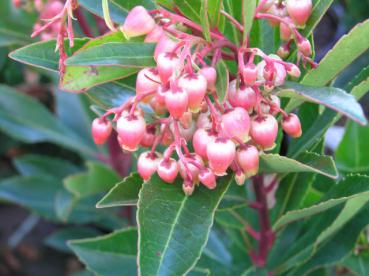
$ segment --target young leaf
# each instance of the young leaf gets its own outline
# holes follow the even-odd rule
[[[201,7],[203,0],[199,1],[200,0],[174,0],[175,5],[182,13],[183,14],[194,22],[199,23],[201,22],[201,17],[200,13]]]
[[[328,156],[323,156],[315,153],[307,152],[300,155],[298,160],[291,159],[286,157],[275,154],[260,154],[260,171],[267,173],[280,173],[303,172],[311,172],[325,175],[331,178],[337,178],[338,174],[334,163],[332,158]]]
[[[255,0],[243,0],[242,3],[243,24],[244,29],[243,36],[244,41],[248,37],[249,33],[250,32],[254,21],[255,11],[257,5],[257,1]]]
[[[218,180],[218,187],[214,190],[209,190],[202,186],[198,187],[192,196],[187,196],[183,193],[180,179],[171,185],[164,183],[159,177],[155,175],[148,182],[144,183],[139,195],[138,209],[139,239],[139,272],[143,275],[152,275],[171,274],[180,275],[184,274],[191,269],[199,258],[208,238],[209,232],[212,225],[215,211],[221,199],[228,188],[231,178],[229,175]]]
[[[125,178],[114,186],[96,205],[97,208],[105,208],[112,207],[125,206],[136,205],[138,200],[138,195],[143,183],[142,179],[136,172]]]
[[[338,88],[330,87],[317,87],[309,86],[291,82],[286,82],[285,85],[280,88],[281,89],[278,94],[283,97],[291,97],[301,100],[299,99],[305,100],[326,106],[338,112],[363,125],[367,123],[364,113],[359,103],[358,103],[353,95],[347,93],[343,90]]]
[[[294,222],[294,221],[306,218],[325,211],[340,204],[344,203],[351,199],[361,198],[365,196],[369,198],[369,178],[364,176],[351,176],[339,182],[336,187],[334,187],[333,191],[327,194],[326,195],[322,202],[304,209],[296,210],[288,212],[280,218],[278,220],[274,225],[273,228],[276,229],[280,228],[285,225]]]
[[[137,228],[127,228],[112,233],[110,234],[94,238],[83,239],[71,241],[68,244],[78,257],[86,266],[88,269],[98,275],[113,276],[122,275],[122,272],[127,275],[136,275],[137,269],[136,259],[137,249]]]
[[[118,66],[134,68],[138,68],[150,66],[154,66],[155,62],[153,58],[154,48],[155,50],[155,44],[145,43],[133,43],[129,42],[125,43],[111,42],[112,43],[107,43],[79,52],[66,60],[65,64],[75,66]]]
[[[302,84],[308,85],[323,86],[327,84],[332,80],[343,70],[357,58],[369,48],[369,36],[365,35],[369,32],[369,20],[367,20],[353,28],[348,34],[343,36],[321,61],[316,69],[309,72],[303,79]]]
[[[208,11],[209,7],[208,2],[208,0],[202,0],[201,2],[201,6],[200,13],[201,17],[200,18],[204,36],[207,41],[211,41],[210,30],[210,25]]]
[[[216,68],[217,74],[217,76],[216,89],[219,100],[222,104],[226,99],[228,90],[229,80],[229,72],[227,66],[223,60],[218,61]]]

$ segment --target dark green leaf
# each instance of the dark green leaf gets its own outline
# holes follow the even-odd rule
[[[23,155],[14,159],[13,161],[15,166],[19,173],[25,176],[38,175],[45,175],[59,179],[63,178],[70,174],[78,172],[79,168],[73,164],[66,160],[61,159],[53,157],[50,157],[42,155],[34,155],[28,154],[30,155]]]
[[[127,177],[122,181],[116,184],[97,204],[96,207],[99,208],[115,207],[122,206],[136,205],[138,200],[138,195],[143,183],[142,179],[136,172]]]
[[[10,88],[6,86],[0,86],[0,129],[9,135],[25,142],[32,143],[46,141],[52,142],[70,149],[89,154],[94,154],[94,150],[87,146],[85,142],[81,138],[55,118],[43,105],[34,99]]]
[[[352,255],[348,257],[343,260],[342,264],[352,272],[359,276],[360,275],[368,275],[369,273],[369,256],[368,252],[364,251],[365,252],[361,252],[358,254],[353,253]]]
[[[94,238],[84,239],[71,241],[68,243],[72,250],[76,253],[78,257],[86,266],[89,270],[99,275],[110,276],[133,275],[137,275],[137,266],[136,262],[137,246],[137,229],[133,228],[127,228],[111,233],[111,234]]]
[[[66,65],[81,66],[118,66],[134,68],[139,68],[149,66],[154,66],[155,62],[153,58],[153,53],[155,48],[155,44],[143,43],[130,43],[132,42],[125,43],[111,42],[84,50],[79,52],[66,60]]]
[[[71,227],[69,228],[63,228],[54,232],[45,239],[45,244],[57,250],[58,250],[69,253],[71,252],[70,248],[68,248],[67,243],[70,240],[80,239],[84,238],[88,238],[92,237],[97,236],[100,232],[92,228],[82,227]]]
[[[32,41],[26,34],[19,33],[8,29],[6,29],[0,28],[0,47],[6,47],[14,45],[22,45],[33,42]]]
[[[192,196],[185,196],[182,190],[180,179],[171,185],[164,183],[156,174],[152,179],[144,184],[140,192],[138,206],[138,219],[140,235],[139,242],[139,270],[142,275],[154,275],[169,274],[182,275],[191,269],[199,258],[202,250],[208,238],[209,232],[212,224],[215,211],[231,180],[229,175],[218,180],[218,188],[214,190],[209,190],[201,186],[197,189]]]

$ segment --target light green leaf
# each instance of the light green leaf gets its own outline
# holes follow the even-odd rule
[[[353,273],[358,276],[363,275],[368,275],[369,273],[369,253],[365,251],[364,252],[360,252],[358,255],[354,253],[350,256],[344,259],[342,263],[342,265],[349,269]]]
[[[339,169],[348,172],[364,172],[369,171],[369,157],[367,153],[362,149],[365,149],[369,140],[369,127],[363,127],[349,121],[346,127],[345,134],[335,153],[336,160],[338,165]]]
[[[359,103],[358,103],[353,95],[347,93],[343,90],[338,88],[330,87],[318,87],[303,85],[296,83],[290,82],[286,82],[286,84],[280,87],[281,91],[277,94],[283,97],[290,97],[303,100],[312,102],[323,105],[338,112],[363,125],[367,123],[364,113]]]
[[[219,28],[221,17],[220,11],[222,7],[223,3],[223,0],[208,0],[208,11],[210,23],[210,26],[213,27]]]
[[[112,207],[125,206],[136,205],[138,200],[138,195],[143,183],[142,178],[136,173],[135,173],[128,176],[118,183],[98,202],[96,206],[98,208],[103,208]]]
[[[215,210],[229,185],[231,177],[227,176],[218,180],[218,187],[214,190],[209,190],[201,186],[197,188],[192,196],[185,196],[182,190],[181,183],[179,179],[173,184],[169,185],[161,181],[159,177],[155,175],[152,179],[144,184],[140,192],[138,205],[139,243],[139,270],[142,275],[161,275],[168,274],[181,275],[186,273],[193,267],[200,256],[202,250],[206,243],[213,220]]]
[[[332,197],[330,193],[328,193],[323,200],[326,200],[314,205],[307,208],[296,210],[288,212],[280,218],[278,220],[274,225],[273,228],[276,229],[280,228],[285,225],[293,222],[297,220],[303,219],[317,214],[325,211],[340,204],[347,202],[348,200],[360,198],[365,197],[369,197],[368,184],[369,186],[369,177],[361,176],[352,176],[354,177],[349,177],[339,183],[337,187],[335,187]],[[345,197],[340,195],[345,194]]]
[[[248,38],[249,32],[250,32],[254,21],[255,11],[257,5],[257,1],[255,0],[243,0],[242,3],[243,24],[244,29],[243,38],[244,40]]]
[[[201,20],[200,12],[201,8],[201,2],[203,1],[195,0],[174,0],[175,6],[187,17],[193,21],[200,24]]]
[[[229,79],[229,72],[227,66],[223,60],[219,60],[216,66],[217,76],[216,88],[218,97],[220,102],[222,103],[226,100],[228,91]]]
[[[331,178],[336,178],[338,175],[333,159],[331,157],[317,154],[310,152],[306,152],[299,156],[298,160],[291,159],[287,157],[276,154],[260,154],[260,171],[267,173],[280,173],[303,172],[309,172],[321,174]]]
[[[66,60],[66,65],[81,66],[118,66],[134,68],[138,68],[150,66],[154,66],[155,62],[153,58],[154,48],[155,50],[155,44],[143,43],[132,43],[130,42],[126,43],[110,42],[79,52]]]
[[[106,166],[99,163],[93,162],[89,161],[91,162],[87,162],[87,172],[72,175],[64,179],[64,185],[67,190],[79,198],[86,197],[108,191],[113,185],[119,181],[119,177],[116,172]]]
[[[201,3],[200,15],[201,15],[200,19],[204,37],[207,41],[211,41],[210,29],[210,25],[208,12],[209,8],[208,0],[202,0]]]
[[[137,246],[137,229],[133,228],[126,228],[107,235],[98,237],[71,241],[68,244],[82,262],[86,265],[87,269],[99,275],[110,276],[121,276],[122,274],[129,275],[137,275],[137,266],[136,262]]]
[[[33,42],[32,41],[27,35],[13,31],[14,30],[0,28],[0,47],[8,47],[14,45],[23,45],[29,43]]]

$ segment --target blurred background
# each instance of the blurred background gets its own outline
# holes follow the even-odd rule
[[[57,75],[45,71],[27,67],[8,58],[9,52],[34,41],[29,38],[36,15],[15,9],[10,0],[2,0],[0,12],[0,198],[0,275],[89,275],[67,246],[65,241],[105,233],[132,223],[130,210],[95,210],[95,203],[102,190],[95,191],[78,190],[85,182],[93,186],[98,177],[104,177],[107,190],[119,180],[119,174],[124,175],[122,168],[113,169],[96,161],[106,158],[106,149],[96,148],[90,137],[90,123],[94,115],[89,106],[88,98],[82,95],[62,93],[57,89]],[[336,0],[317,28],[314,37],[316,45],[316,60],[319,61],[335,42],[356,24],[369,17],[369,0]],[[365,53],[336,80],[334,85],[342,88],[365,67],[369,64],[369,54]],[[345,132],[346,121],[342,120],[329,130],[326,139],[328,153],[333,154]],[[131,157],[122,155],[113,157],[121,161],[126,171],[129,166]],[[361,102],[368,118],[369,112],[369,98],[367,95]],[[362,141],[369,137],[369,127],[359,129]],[[86,12],[84,16],[89,20],[94,16]],[[99,25],[91,27],[97,35]],[[13,87],[17,93],[1,85]],[[110,144],[111,150],[115,146]]]

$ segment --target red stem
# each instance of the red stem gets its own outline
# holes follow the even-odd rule
[[[274,239],[274,234],[270,226],[269,214],[267,204],[267,192],[264,186],[264,178],[262,174],[255,176],[252,180],[254,191],[255,191],[256,201],[260,206],[257,210],[259,218],[260,227],[259,234],[259,244],[257,252],[251,252],[250,254],[254,263],[254,265],[260,267],[264,267],[266,263],[269,251],[273,243]]]

